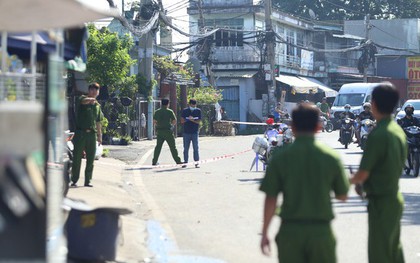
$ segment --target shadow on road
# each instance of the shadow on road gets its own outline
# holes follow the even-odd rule
[[[405,202],[404,211],[402,220],[402,224],[406,224],[406,225],[410,224],[415,225],[420,225],[420,194],[414,193],[403,193],[404,198]]]
[[[262,178],[251,178],[249,179],[238,179],[238,181],[243,182],[259,183],[262,181]]]
[[[350,155],[361,155],[364,153],[361,151],[353,151],[351,152],[345,152],[345,154]]]

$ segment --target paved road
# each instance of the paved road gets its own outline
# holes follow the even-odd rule
[[[158,168],[150,168],[152,151],[145,148],[142,154],[136,157],[138,163],[131,166],[130,170],[140,190],[139,196],[147,207],[143,209],[148,231],[148,249],[156,256],[153,261],[160,262],[234,263],[277,262],[273,244],[273,255],[265,258],[259,251],[260,232],[262,221],[263,194],[257,190],[264,171],[249,170],[255,154],[250,149],[256,136],[237,136],[235,137],[210,137],[200,138],[200,147],[201,159],[206,161],[198,170],[191,165],[184,169],[173,166]],[[337,238],[337,251],[339,261],[344,263],[367,262],[367,221],[366,204],[358,198],[352,189],[349,201],[345,203],[334,202],[336,217],[333,223]],[[420,180],[403,177],[400,182],[406,201],[402,232],[402,239],[407,263],[420,262]],[[337,142],[338,134],[335,130],[332,134],[321,133],[316,137],[338,150],[345,165],[357,165],[361,157],[361,150],[352,144],[346,150]],[[173,161],[168,148],[164,148],[159,161],[162,164],[173,165]],[[275,236],[279,223],[277,218],[270,229],[272,239]],[[178,149],[182,150],[182,140],[177,138]]]

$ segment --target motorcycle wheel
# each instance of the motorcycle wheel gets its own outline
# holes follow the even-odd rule
[[[329,120],[326,125],[325,130],[329,133],[331,133],[333,130],[333,125]]]
[[[420,153],[416,152],[413,155],[412,161],[412,165],[414,170],[414,174],[413,172],[414,177],[418,177],[419,176],[420,162]]]

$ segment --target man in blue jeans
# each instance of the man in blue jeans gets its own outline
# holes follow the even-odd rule
[[[190,144],[192,141],[193,149],[193,155],[196,168],[199,168],[199,153],[198,138],[199,128],[201,120],[201,110],[195,106],[197,106],[197,101],[194,99],[189,99],[189,107],[183,109],[181,116],[181,122],[184,126],[183,135],[184,153],[184,162],[188,164],[188,158]]]

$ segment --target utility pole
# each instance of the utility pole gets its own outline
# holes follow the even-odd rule
[[[266,80],[268,92],[268,111],[269,115],[274,109],[276,104],[275,92],[276,86],[274,70],[275,64],[275,36],[273,31],[271,15],[272,13],[272,0],[265,0],[265,14],[266,44],[266,50],[267,48],[266,59],[267,65],[265,69],[266,71]]]
[[[146,79],[147,85],[151,85],[152,76],[153,68],[153,52],[154,34],[152,30],[142,36],[139,40],[138,59],[138,72],[143,75]],[[153,122],[154,98],[150,101],[148,97],[148,102],[147,125],[147,136],[148,140],[153,140]],[[142,0],[142,5],[150,6],[152,0]],[[142,18],[141,24],[147,23],[146,19]],[[153,92],[149,95],[153,96]],[[146,8],[145,6],[141,8]]]
[[[211,69],[211,64],[209,60],[211,46],[211,42],[208,41],[208,39],[203,39],[202,43],[199,47],[198,45],[196,49],[200,51],[196,53],[197,58],[201,61],[199,62],[204,62],[205,68],[205,73],[211,86],[215,87],[215,83],[213,73]],[[205,22],[202,4],[202,0],[198,0],[197,2],[199,15],[198,24],[198,32],[204,34],[202,33],[205,33],[204,27],[205,29]]]
[[[367,43],[369,40],[369,32],[371,28],[369,18],[370,20],[370,15],[368,14],[366,15],[365,16],[365,22],[364,20],[365,26],[365,37]],[[363,73],[363,80],[366,84],[367,82],[367,74],[369,62],[369,55],[370,54],[366,53],[366,57],[363,66],[364,66]]]

